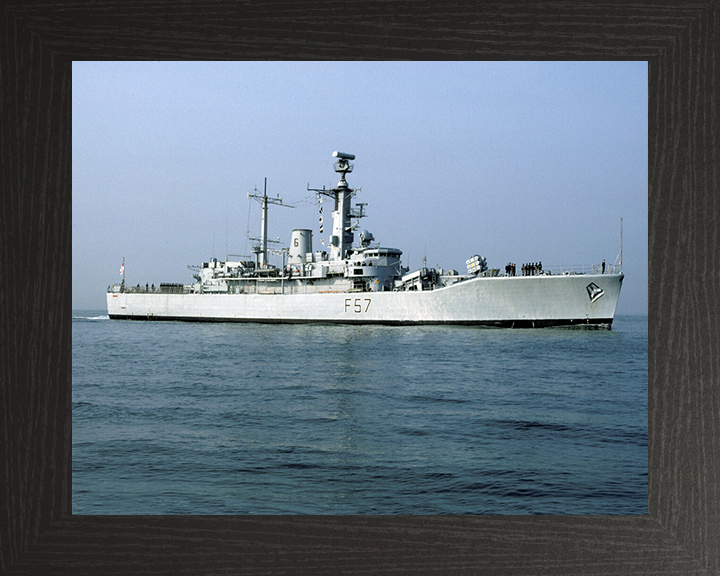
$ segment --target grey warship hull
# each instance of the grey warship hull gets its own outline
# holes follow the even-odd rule
[[[325,323],[406,325],[421,324],[457,324],[514,327],[535,327],[576,325],[609,327],[613,321],[623,278],[623,274],[573,275],[514,277],[478,277],[435,290],[407,292],[355,292],[300,294],[291,292],[292,286],[279,286],[280,293],[248,294],[219,294],[107,293],[109,317],[113,319],[205,321],[300,323],[318,322]]]

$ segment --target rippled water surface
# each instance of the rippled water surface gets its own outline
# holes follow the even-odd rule
[[[420,327],[225,324],[111,321],[103,311],[74,311],[73,324],[73,514],[647,514],[647,317],[617,317],[612,331],[558,328],[531,330],[428,326]]]

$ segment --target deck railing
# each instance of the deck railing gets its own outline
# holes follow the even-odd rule
[[[186,291],[183,284],[162,284],[159,286],[152,285],[152,286],[147,285],[143,286],[139,285],[133,286],[119,284],[108,286],[107,292],[114,293],[156,293],[160,294],[175,293],[183,293]]]
[[[617,274],[622,272],[620,265],[606,264],[603,271],[603,264],[576,264],[574,265],[552,265],[548,267],[543,266],[542,270],[535,270],[534,273],[528,273],[522,274],[522,266],[516,266],[515,276],[549,276],[568,275],[591,274],[595,275],[606,274]],[[507,274],[500,274],[506,277]]]

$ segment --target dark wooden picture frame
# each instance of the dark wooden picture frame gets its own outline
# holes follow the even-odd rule
[[[7,0],[0,5],[0,499],[0,572],[10,574],[317,574],[434,573],[553,574],[720,574],[720,323],[718,319],[720,124],[720,17],[717,0],[693,1],[484,3],[480,2],[288,2],[151,0],[137,4],[115,1],[41,4]],[[104,59],[287,59],[456,59],[641,60],[649,62],[649,514],[645,516],[296,516],[155,516],[92,517],[71,515],[72,456],[71,433],[72,60]]]

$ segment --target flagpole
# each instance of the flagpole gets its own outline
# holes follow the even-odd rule
[[[621,226],[620,243],[620,270],[622,270],[622,255],[623,235],[623,220],[621,217],[621,223],[620,221]]]

